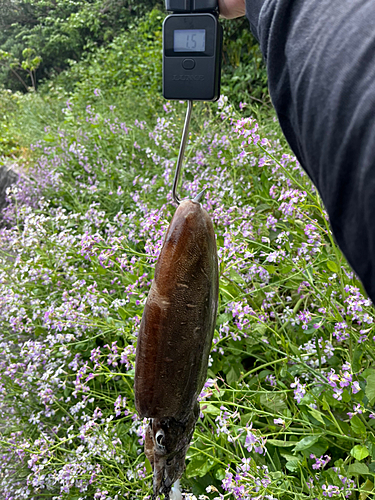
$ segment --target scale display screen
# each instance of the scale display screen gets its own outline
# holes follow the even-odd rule
[[[217,100],[220,94],[220,78],[222,43],[222,28],[219,22],[217,13],[205,12],[195,13],[171,14],[165,18],[163,25],[163,95],[166,99],[181,100],[197,100],[212,101]],[[218,0],[191,0],[191,4],[208,5],[204,2],[214,2]],[[173,2],[188,3],[188,0],[169,0]]]
[[[176,52],[204,52],[206,47],[206,29],[191,29],[189,30],[174,30],[174,41],[173,50]]]

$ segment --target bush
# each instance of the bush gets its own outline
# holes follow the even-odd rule
[[[61,86],[69,92],[73,91],[78,99],[82,99],[85,103],[92,98],[94,89],[98,89],[109,92],[115,99],[118,94],[129,93],[154,97],[157,93],[161,94],[162,68],[162,34],[161,29],[164,16],[159,10],[155,9],[145,16],[141,22],[129,32],[119,35],[106,47],[100,48],[90,53],[79,64],[73,64],[70,70],[60,76],[50,87]]]
[[[70,60],[79,61],[84,53],[89,49],[106,44],[125,31],[138,19],[157,6],[161,6],[161,2],[152,2],[148,0],[108,0],[104,2],[97,0],[77,0],[73,2],[68,2],[61,0],[3,0],[1,4],[0,33],[0,49],[9,53],[17,59],[21,60],[24,49],[32,48],[41,59],[41,64],[37,72],[38,80],[49,78],[67,68]],[[0,74],[0,84],[12,89],[24,91],[24,87],[8,65],[3,65]],[[19,73],[31,87],[31,82],[26,72],[20,71]]]
[[[15,118],[18,107],[18,100],[17,96],[8,91],[2,90],[4,91],[0,91],[0,156],[4,151],[8,154],[12,154],[15,150],[16,144],[15,139],[11,130],[10,124]]]
[[[63,72],[56,78],[39,87],[39,91],[25,94],[3,91],[0,95],[0,125],[4,130],[0,144],[0,155],[11,156],[28,156],[30,144],[43,139],[47,130],[57,131],[60,126],[66,127],[68,118],[61,110],[65,108],[67,102],[74,103],[75,109],[85,113],[86,106],[95,101],[97,106],[113,105],[121,109],[128,106],[128,112],[137,115],[140,106],[146,113],[145,118],[151,119],[157,110],[162,109],[161,82],[161,42],[161,27],[163,16],[159,10],[150,11],[135,29],[118,37],[105,48],[100,48],[90,54],[79,63],[73,64],[70,70]],[[99,104],[95,94],[101,95]]]
[[[223,58],[222,81],[222,93],[228,97],[233,105],[239,105],[240,102],[255,103],[261,104],[267,108],[271,105],[268,93],[268,82],[266,69],[258,43],[250,32],[248,20],[243,17],[237,20],[223,21],[224,31]]]

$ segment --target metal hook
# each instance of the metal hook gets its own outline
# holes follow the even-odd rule
[[[172,197],[176,204],[179,205],[181,201],[178,197],[176,193],[178,183],[182,166],[182,163],[188,136],[188,131],[191,117],[192,107],[192,100],[188,100],[188,105],[186,114],[185,119],[184,127],[181,141],[174,180],[172,191]]]

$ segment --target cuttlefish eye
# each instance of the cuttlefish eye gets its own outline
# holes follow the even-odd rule
[[[161,429],[157,431],[155,438],[156,444],[159,449],[159,450],[164,451],[165,449],[165,434],[163,430]]]

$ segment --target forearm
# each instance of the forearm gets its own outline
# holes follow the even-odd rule
[[[245,0],[219,0],[219,11],[221,16],[225,18],[230,19],[240,17],[245,15],[246,8],[245,5]]]
[[[270,94],[285,135],[303,167],[307,171],[320,193],[329,215],[332,229],[339,246],[362,281],[371,298],[375,300],[375,63],[375,33],[373,29],[373,20],[375,16],[375,0],[247,0],[247,12],[254,34],[258,37],[267,66]]]

